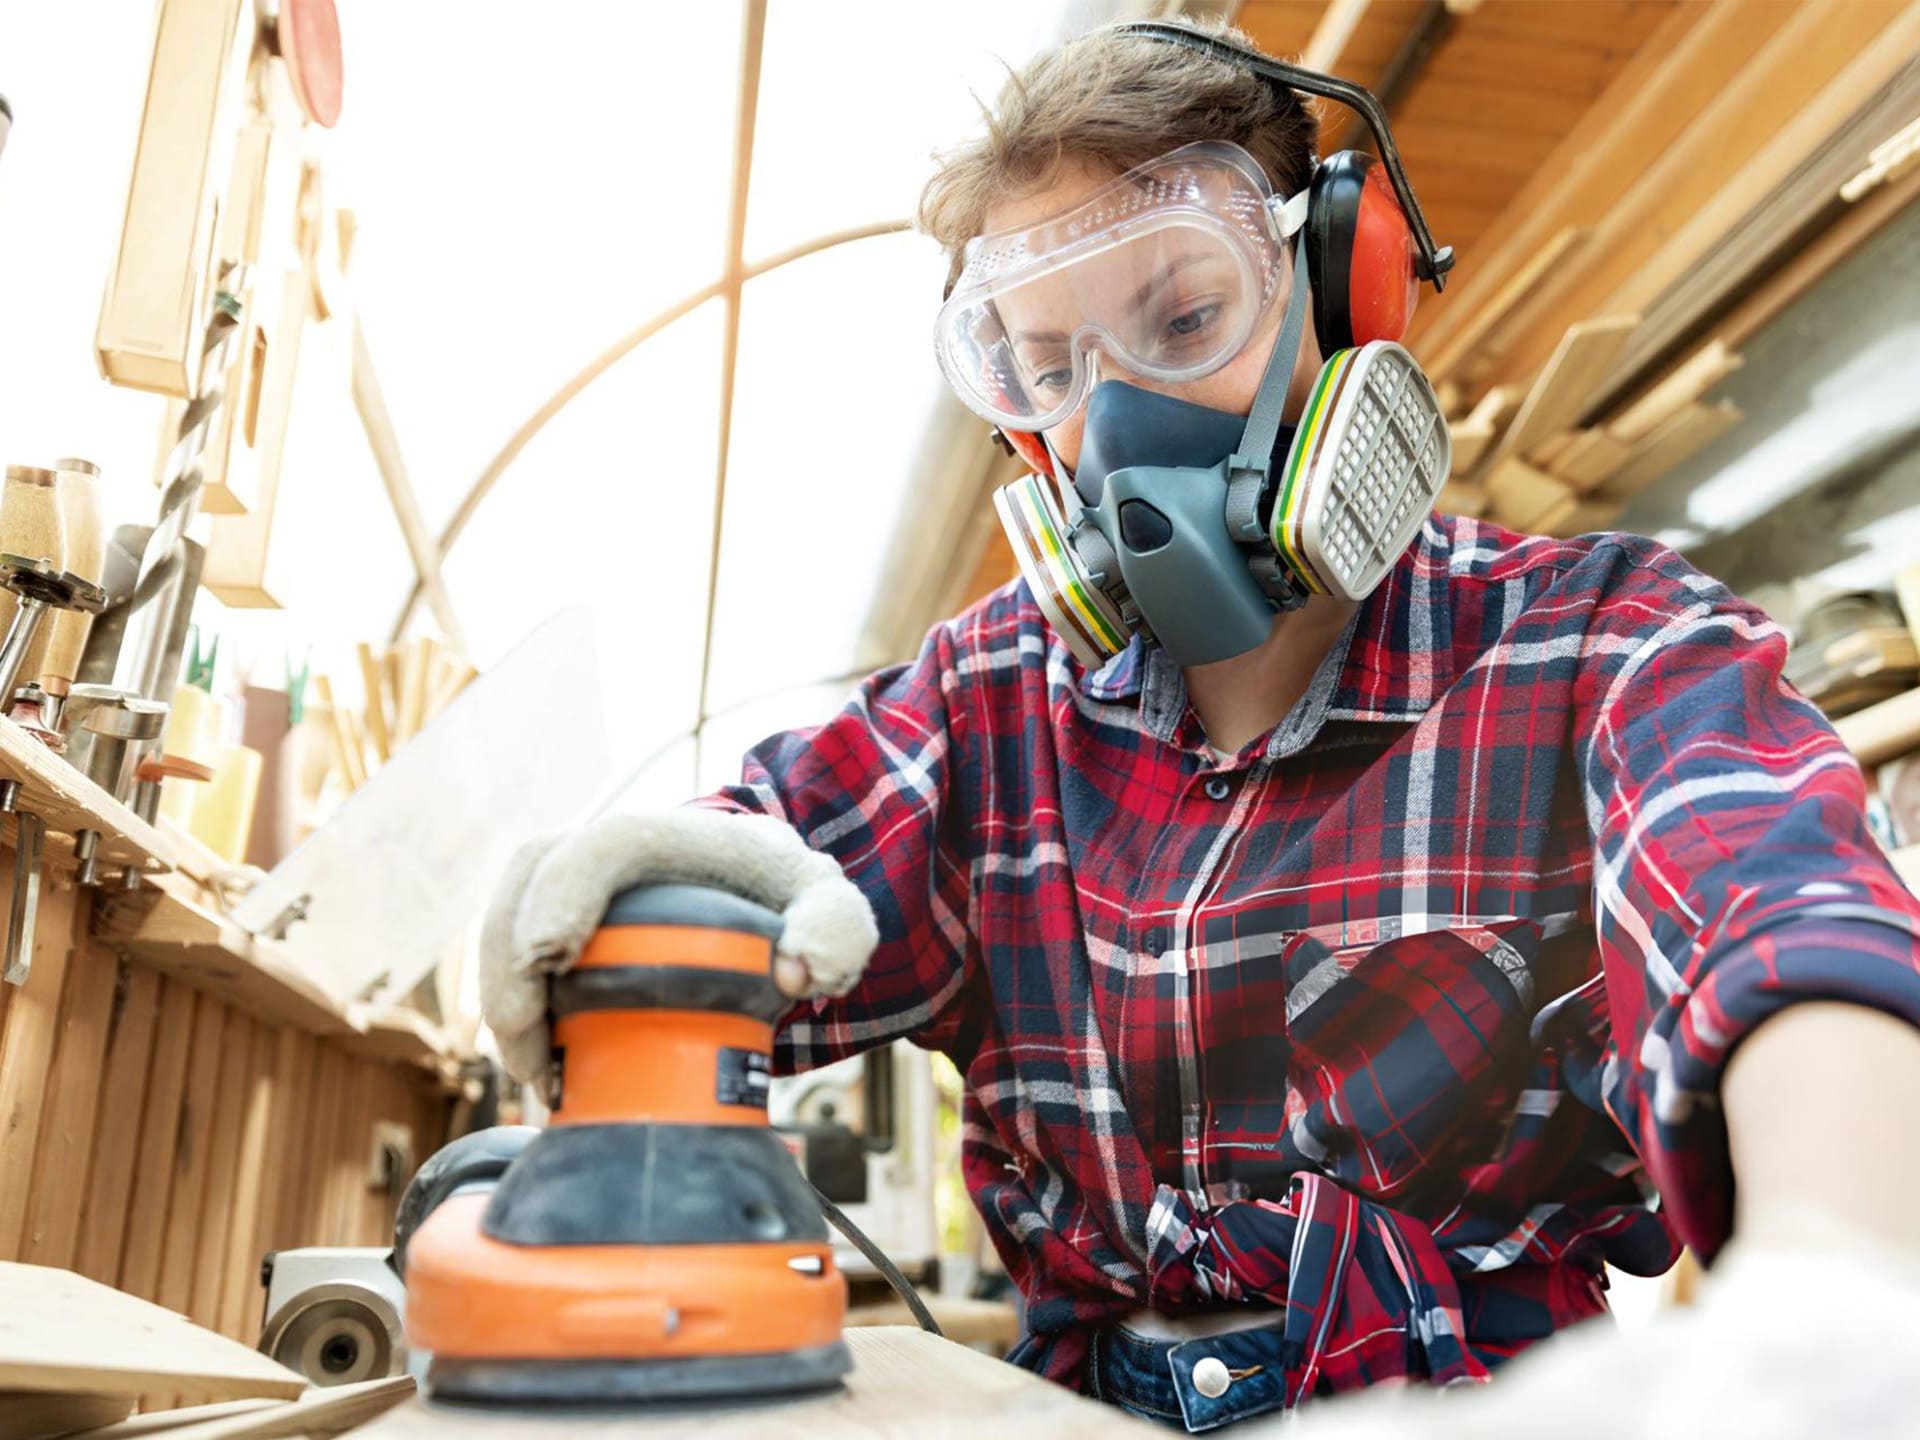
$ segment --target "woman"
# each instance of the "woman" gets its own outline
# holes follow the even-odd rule
[[[1620,534],[1551,541],[1448,517],[1403,516],[1376,583],[1313,584],[1339,554],[1242,543],[1190,536],[1175,523],[1199,475],[1278,474],[1303,411],[1363,334],[1357,295],[1311,294],[1316,124],[1299,97],[1219,53],[1119,27],[1073,41],[1009,80],[982,135],[943,158],[921,216],[955,261],[937,343],[955,389],[1049,478],[1011,519],[1035,556],[1074,545],[1082,563],[1009,585],[932,631],[916,662],[874,675],[829,724],[762,741],[736,784],[675,815],[616,817],[519,857],[497,895],[483,947],[487,1015],[516,1074],[548,1074],[542,976],[570,962],[613,890],[645,878],[709,879],[787,908],[777,978],[799,1001],[781,1025],[776,1067],[803,1070],[903,1036],[952,1056],[967,1086],[963,1164],[969,1190],[1027,1306],[1017,1363],[1174,1426],[1200,1430],[1388,1379],[1475,1383],[1540,1338],[1605,1310],[1603,1263],[1658,1274],[1686,1243],[1710,1258],[1735,1234],[1775,1306],[1766,1256],[1815,1255],[1821,1286],[1858,1274],[1848,1314],[1884,1283],[1827,1256],[1860,1251],[1884,1269],[1920,1251],[1911,1194],[1920,1154],[1906,1115],[1920,1088],[1920,908],[1866,833],[1860,773],[1821,716],[1780,681],[1786,642],[1765,617],[1655,543]],[[1182,584],[1160,585],[1151,557],[1179,554]],[[1260,489],[1255,530],[1287,501]],[[1662,1351],[1633,1372],[1657,1393]],[[1245,454],[1264,415],[1273,447]]]

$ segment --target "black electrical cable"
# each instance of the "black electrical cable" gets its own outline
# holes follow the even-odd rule
[[[871,1263],[876,1267],[912,1313],[922,1329],[936,1336],[944,1337],[939,1325],[915,1289],[879,1247],[873,1242],[827,1197],[814,1187],[815,1194],[827,1219]]]

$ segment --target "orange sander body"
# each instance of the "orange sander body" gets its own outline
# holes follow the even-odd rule
[[[432,1355],[426,1386],[435,1398],[508,1403],[589,1403],[759,1397],[832,1388],[852,1366],[842,1333],[848,1288],[834,1261],[822,1210],[786,1147],[768,1127],[765,1107],[773,1023],[787,1006],[770,979],[778,915],[726,892],[696,886],[648,885],[619,894],[573,969],[551,982],[560,1096],[546,1130],[492,1130],[458,1140],[421,1168],[401,1206],[394,1257],[406,1280],[408,1344]]]

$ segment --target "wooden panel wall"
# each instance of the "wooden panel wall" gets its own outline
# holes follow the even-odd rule
[[[388,1122],[409,1131],[415,1163],[439,1147],[448,1105],[428,1075],[410,1066],[367,1059],[298,1029],[267,1022],[123,956],[88,934],[90,896],[50,886],[43,890],[32,973],[25,987],[0,987],[0,1258],[65,1267],[171,1308],[247,1344],[256,1342],[261,1319],[260,1259],[267,1251],[303,1245],[374,1245],[388,1241],[396,1195],[369,1183],[377,1123]]]

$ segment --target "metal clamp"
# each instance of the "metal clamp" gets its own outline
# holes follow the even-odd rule
[[[14,814],[18,825],[4,958],[4,983],[18,986],[26,983],[32,963],[33,935],[40,889],[45,832],[44,820],[18,808],[20,785],[16,780],[0,781],[0,813]]]

